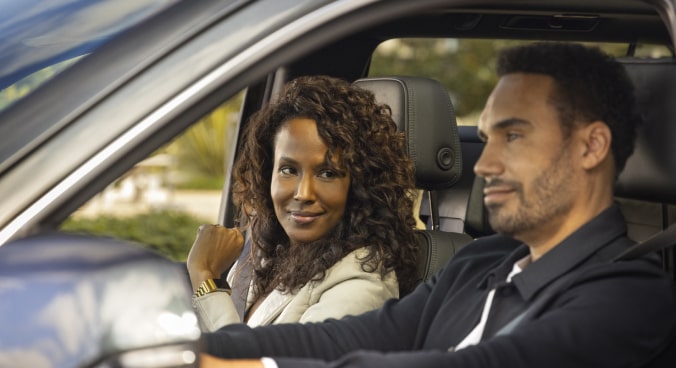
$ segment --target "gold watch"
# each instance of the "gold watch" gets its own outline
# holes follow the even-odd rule
[[[229,294],[231,293],[231,289],[226,280],[222,279],[205,279],[200,285],[194,293],[193,297],[200,297],[207,294],[211,293],[215,291],[223,291]]]

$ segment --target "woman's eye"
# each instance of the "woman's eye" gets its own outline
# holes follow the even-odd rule
[[[332,178],[337,176],[335,172],[328,170],[324,170],[319,173],[319,177],[324,178]]]
[[[283,175],[291,175],[295,174],[296,170],[290,167],[286,166],[284,167],[280,167],[279,169],[279,173],[281,173]]]

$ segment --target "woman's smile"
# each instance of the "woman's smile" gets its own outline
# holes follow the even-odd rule
[[[301,225],[305,225],[313,223],[316,220],[322,215],[321,213],[317,213],[302,211],[291,211],[290,213],[292,220]]]

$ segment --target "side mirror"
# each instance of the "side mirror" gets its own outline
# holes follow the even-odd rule
[[[117,240],[65,234],[55,234],[23,238],[0,247],[0,354],[0,366],[47,367],[193,367],[197,365],[200,331],[191,304],[191,292],[185,271],[177,264],[141,247]]]

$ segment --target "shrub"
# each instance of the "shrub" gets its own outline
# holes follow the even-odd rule
[[[174,211],[154,211],[129,217],[102,216],[95,218],[71,218],[62,223],[61,230],[68,232],[73,232],[101,236],[107,236],[139,243],[177,262],[184,262],[196,235],[197,228],[204,222],[185,213]]]

